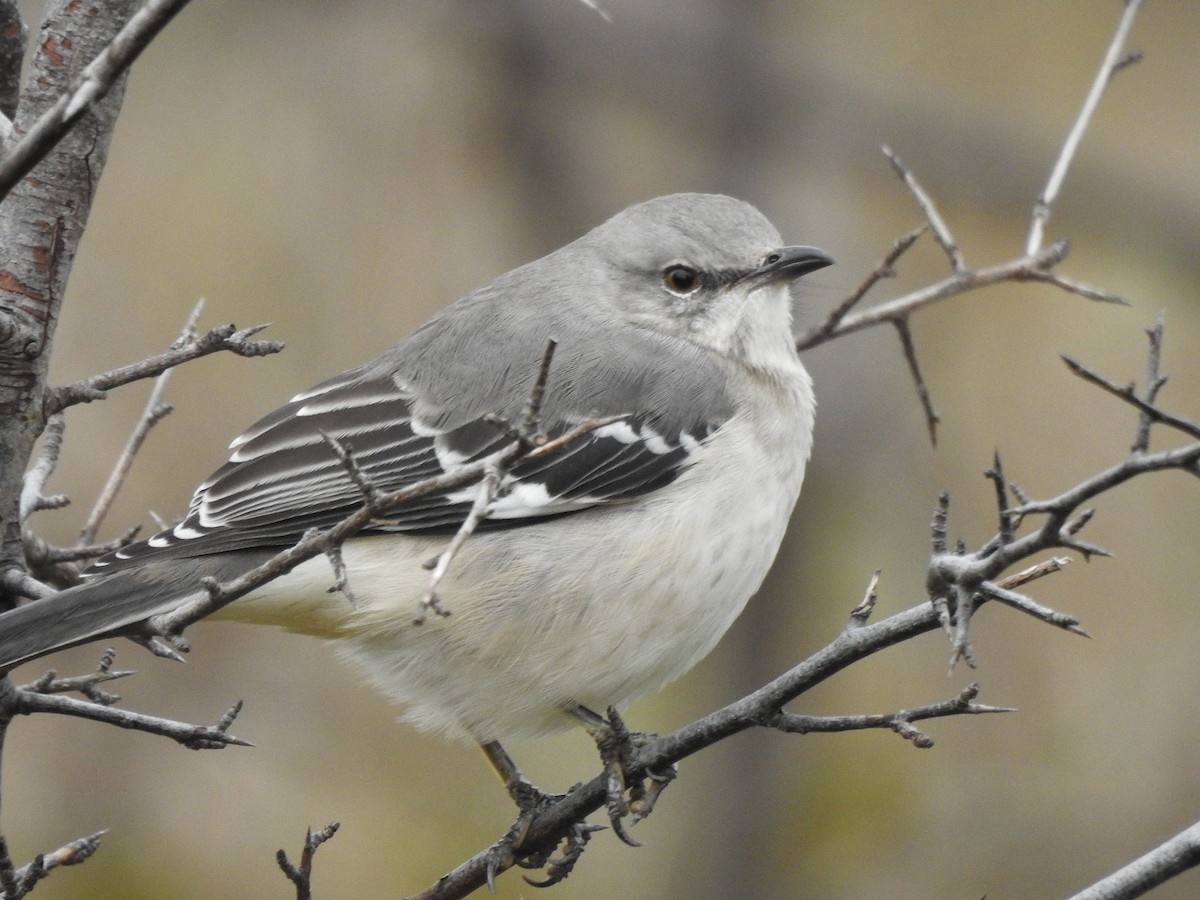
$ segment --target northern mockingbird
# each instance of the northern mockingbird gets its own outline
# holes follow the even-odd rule
[[[723,196],[679,193],[632,206],[568,245],[474,290],[374,360],[303,392],[233,440],[231,458],[197,489],[181,524],[97,560],[82,584],[0,616],[0,671],[62,647],[116,635],[198,593],[202,576],[229,580],[296,542],[309,528],[329,526],[362,505],[362,494],[325,436],[342,443],[377,489],[388,492],[481,458],[511,441],[502,422],[520,420],[548,340],[558,341],[540,411],[539,430],[552,438],[595,416],[616,419],[569,442],[563,452],[520,462],[507,473],[483,523],[456,555],[438,591],[452,615],[414,624],[414,610],[431,577],[422,564],[442,551],[482,488],[458,489],[396,509],[341,548],[355,602],[329,589],[333,578],[328,560],[316,558],[220,611],[219,618],[272,625],[328,639],[388,695],[401,702],[416,725],[472,739],[487,747],[559,731],[594,711],[622,705],[679,677],[711,650],[761,584],[780,546],[810,454],[815,399],[791,335],[790,282],[834,262],[818,248],[783,245],[776,229],[751,205]]]

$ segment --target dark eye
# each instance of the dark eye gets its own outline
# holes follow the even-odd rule
[[[700,276],[696,270],[684,265],[674,265],[667,268],[663,274],[664,283],[668,290],[679,295],[685,295],[694,291],[700,284]]]

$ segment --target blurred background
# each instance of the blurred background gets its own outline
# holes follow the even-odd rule
[[[405,3],[196,0],[135,65],[107,168],[63,308],[51,376],[60,383],[145,357],[171,343],[198,297],[207,301],[202,324],[273,322],[266,336],[289,344],[284,354],[254,361],[216,355],[178,370],[169,393],[177,409],[152,435],[105,532],[182,514],[193,486],[222,461],[232,435],[298,390],[377,353],[469,288],[560,245],[630,203],[679,189],[728,192],[757,204],[789,240],[827,248],[840,264],[805,279],[798,292],[797,329],[816,323],[921,216],[878,149],[889,143],[931,192],[973,266],[1019,255],[1031,206],[1096,70],[1122,8],[1116,1],[870,3],[863,0],[603,0],[611,22],[576,0],[413,0]],[[991,604],[973,624],[978,669],[947,672],[947,640],[932,634],[846,671],[792,707],[804,713],[882,712],[948,698],[978,680],[982,699],[1020,712],[924,723],[937,746],[920,751],[890,733],[795,736],[749,732],[690,759],[631,849],[601,832],[570,879],[547,896],[672,898],[1057,897],[1081,888],[1200,817],[1197,547],[1200,483],[1171,473],[1140,479],[1104,498],[1086,535],[1118,556],[1075,565],[1029,589],[1037,599],[1080,617],[1094,640],[1077,638]],[[1032,284],[961,296],[912,320],[917,349],[943,424],[934,450],[892,329],[857,334],[806,353],[820,402],[814,461],[788,539],[768,584],[712,656],[674,686],[626,711],[632,727],[663,733],[742,695],[833,639],[879,567],[881,616],[921,602],[936,494],[952,494],[951,534],[975,546],[994,532],[993,488],[980,475],[998,449],[1009,476],[1034,496],[1051,496],[1124,457],[1135,432],[1132,411],[1069,375],[1058,357],[1070,353],[1122,383],[1143,375],[1146,325],[1165,312],[1165,407],[1200,418],[1200,52],[1200,4],[1147,3],[1130,40],[1147,58],[1115,79],[1083,144],[1047,233],[1073,243],[1062,272],[1132,299],[1131,308],[1097,304]],[[198,625],[187,665],[165,663],[123,643],[116,663],[142,674],[117,686],[131,709],[211,723],[238,697],[247,704],[233,731],[257,747],[193,754],[161,739],[45,716],[13,725],[6,745],[3,826],[18,863],[96,829],[111,829],[94,859],[39,886],[38,898],[291,897],[273,860],[277,847],[298,855],[306,827],[341,820],[342,830],[316,857],[318,898],[399,897],[418,890],[504,832],[514,811],[477,752],[395,724],[396,709],[350,678],[328,648],[304,638],[228,625]],[[73,507],[37,517],[43,535],[72,541],[149,391],[141,384],[69,415],[65,456],[51,488],[73,497]],[[559,791],[598,770],[592,743],[580,732],[511,750],[538,785]],[[871,298],[882,300],[945,275],[945,258],[925,239]],[[21,670],[90,671],[100,648],[85,648]],[[1162,898],[1196,897],[1200,873],[1160,889]],[[513,872],[500,878],[500,898],[534,894]]]

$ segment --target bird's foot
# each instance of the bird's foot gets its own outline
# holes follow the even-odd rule
[[[676,776],[675,766],[670,766],[660,771],[649,770],[639,763],[637,751],[654,736],[638,732],[631,732],[615,708],[608,707],[607,719],[581,707],[574,712],[595,741],[605,768],[606,794],[606,810],[611,827],[620,839],[630,846],[641,846],[640,842],[630,836],[625,826],[626,816],[631,824],[636,824],[650,814],[663,790]]]
[[[575,823],[563,838],[561,856],[552,855],[559,845],[548,847],[527,847],[526,843],[532,825],[542,813],[568,795],[545,793],[522,776],[506,785],[509,794],[519,809],[518,817],[505,835],[495,846],[488,865],[488,884],[494,889],[494,880],[503,856],[507,856],[513,865],[527,869],[545,869],[545,877],[537,881],[523,875],[526,882],[535,887],[549,887],[559,883],[570,874],[584,850],[593,833],[606,827],[582,822]]]
[[[541,812],[564,798],[566,794],[545,793],[522,776],[516,782],[506,785],[509,794],[518,808],[518,817],[504,838],[514,850],[519,851],[527,838],[530,827]],[[537,869],[540,864],[528,866]]]
[[[544,868],[546,873],[545,879],[536,880],[523,876],[527,883],[535,887],[550,887],[561,882],[570,875],[594,832],[603,830],[605,826],[591,824],[584,822],[576,822],[564,838],[562,854],[555,858],[548,852],[532,853],[516,857],[515,864],[526,869]]]

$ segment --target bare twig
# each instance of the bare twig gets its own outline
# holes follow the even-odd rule
[[[609,416],[588,419],[569,429],[553,439],[545,440],[538,438],[534,439],[535,446],[526,453],[525,459],[534,460],[559,452],[577,438],[607,425],[622,421],[628,417],[622,415]]]
[[[148,0],[144,7],[135,13],[107,47],[86,67],[65,92],[33,125],[0,162],[0,199],[6,197],[16,183],[33,169],[68,132],[79,118],[106,94],[152,40],[186,4],[188,0]]]
[[[54,588],[34,578],[22,569],[14,568],[9,568],[0,575],[0,588],[17,596],[32,599],[42,599],[57,593]]]
[[[930,227],[926,224],[922,224],[896,240],[882,261],[871,271],[851,294],[837,305],[820,325],[816,326],[797,341],[797,351],[803,351],[824,341],[856,304],[880,281],[895,276],[894,265],[899,259]]]
[[[1007,485],[998,449],[994,454],[992,466],[984,470],[984,475],[994,483],[998,513],[998,526],[997,539],[1001,545],[1009,543],[1013,540],[1013,521],[1009,511],[1009,506],[1007,494]]]
[[[1007,576],[999,582],[1000,586],[1011,590],[1022,586],[1032,581],[1060,571],[1072,561],[1069,557],[1052,557],[1044,561],[1033,565],[1019,572]]]
[[[932,445],[937,446],[937,428],[940,418],[933,404],[928,387],[921,373],[907,316],[893,320],[900,338],[903,354],[915,386],[925,416],[927,428]]]
[[[46,401],[46,413],[51,414],[72,405],[102,399],[109,389],[143,379],[157,377],[169,369],[191,360],[222,351],[228,351],[244,357],[255,357],[276,353],[284,348],[280,342],[250,340],[268,326],[260,325],[241,330],[230,324],[214,328],[202,336],[183,342],[178,341],[165,352],[138,362],[59,387],[49,392]]]
[[[1084,637],[1089,637],[1086,631],[1079,627],[1078,620],[1074,617],[1058,612],[1038,603],[1023,595],[985,580],[980,583],[980,590],[988,596],[1050,624]]]
[[[935,745],[933,739],[916,729],[912,723],[925,719],[956,715],[1013,712],[1013,708],[978,704],[974,702],[979,692],[979,684],[971,684],[956,697],[949,700],[886,714],[834,716],[804,716],[780,711],[764,720],[763,725],[789,733],[803,734],[886,728],[892,730],[921,749],[928,749]]]
[[[1041,280],[1040,275],[1059,263],[1065,258],[1068,248],[1065,242],[1056,242],[1033,256],[1026,256],[990,267],[955,273],[938,282],[846,317],[820,340],[801,339],[808,346],[813,346],[841,336],[886,322],[892,322],[905,317],[922,308],[972,290],[1004,282],[1028,280]]]
[[[14,868],[9,857],[5,839],[0,836],[0,883],[3,891],[0,895],[0,900],[23,897],[30,893],[36,884],[47,876],[53,869],[82,863],[97,851],[102,836],[108,832],[106,828],[85,837],[77,839],[48,853],[37,855],[32,862],[18,869]]]
[[[1168,380],[1160,374],[1162,342],[1165,323],[1161,311],[1154,325],[1145,331],[1149,340],[1146,369],[1146,383],[1143,401],[1151,406],[1155,404],[1158,393]],[[1148,411],[1141,410],[1138,429],[1132,449],[1135,453],[1149,450],[1150,432],[1154,419]]]
[[[98,703],[83,701],[61,695],[14,688],[15,692],[13,714],[54,713],[68,715],[167,737],[190,749],[219,749],[229,745],[254,746],[248,742],[226,732],[241,704],[236,705],[213,726],[195,725],[134,712]]]
[[[26,536],[28,559],[36,566],[93,559],[126,546],[133,541],[140,531],[140,526],[132,526],[121,535],[108,541],[89,544],[78,544],[68,547],[59,547],[48,544],[39,538]]]
[[[325,549],[325,553],[334,571],[335,582],[326,590],[330,593],[341,593],[352,608],[357,606],[357,598],[350,583],[348,570],[345,564],[341,545],[331,545]]]
[[[1155,422],[1163,424],[1180,431],[1193,438],[1200,439],[1200,424],[1166,412],[1139,396],[1132,384],[1120,386],[1105,378],[1086,366],[1069,356],[1062,356],[1063,360],[1072,373],[1086,381],[1099,387],[1138,409],[1146,417]],[[1134,445],[1137,450],[1142,442],[1143,426],[1139,425],[1138,434]]]
[[[56,468],[61,451],[65,426],[65,418],[61,415],[57,414],[50,417],[43,432],[41,449],[36,462],[27,472],[23,481],[20,503],[20,517],[23,525],[34,512],[45,509],[60,508],[65,505],[65,498],[48,498],[44,492],[46,484]]]
[[[283,849],[278,850],[276,856],[277,864],[296,888],[296,900],[311,900],[312,895],[311,882],[313,861],[317,850],[323,843],[331,839],[340,828],[340,822],[333,822],[314,834],[310,828],[307,832],[299,866],[292,865]]]
[[[1123,900],[1139,897],[1185,871],[1200,864],[1200,823],[1196,823],[1137,859],[1082,891],[1072,896],[1069,900]]]
[[[1118,71],[1138,59],[1141,55],[1122,57],[1122,50],[1140,6],[1140,0],[1124,0],[1124,10],[1093,84],[1062,146],[1047,182],[1035,204],[1024,252],[1030,256],[1036,254],[1042,246],[1044,231],[1055,201],[1078,147],[1111,77]]]
[[[110,707],[121,700],[120,696],[102,690],[97,686],[136,674],[131,670],[113,670],[111,666],[115,658],[115,651],[110,648],[103,653],[95,672],[80,676],[59,677],[55,671],[51,670],[35,681],[20,687],[19,690],[35,693],[47,694],[62,693],[79,693],[94,703]]]
[[[135,459],[151,429],[172,411],[172,407],[162,401],[174,369],[169,367],[157,377],[146,403],[88,517],[79,537],[79,544],[92,544],[106,515],[125,481]],[[186,347],[196,341],[196,327],[205,302],[201,300],[196,303],[173,348]]]
[[[557,347],[557,340],[548,340],[523,412],[521,426],[525,440],[533,440],[538,433],[542,406],[553,360]]]
[[[962,273],[968,270],[957,243],[938,211],[932,199],[919,183],[912,172],[894,152],[886,145],[881,149],[896,172],[917,201],[938,243],[946,254],[955,273]]]
[[[948,518],[950,498],[948,493],[943,492],[939,496],[933,519],[930,526],[932,551],[935,555],[944,554],[948,551]]]
[[[451,562],[481,522],[487,517],[491,505],[497,497],[503,476],[499,466],[492,461],[485,468],[483,476],[478,485],[477,494],[469,512],[447,546],[434,560],[429,584],[419,603],[413,618],[414,624],[422,624],[430,611],[441,617],[449,616],[451,611],[442,605],[438,589],[448,570]]]
[[[877,590],[882,570],[876,569],[870,579],[862,601],[851,611],[850,619],[846,627],[859,627],[867,622],[874,610],[878,600]]]
[[[1132,305],[1130,301],[1120,295],[1106,291],[1067,277],[1052,271],[1032,271],[1027,275],[1023,276],[1024,280],[1039,282],[1058,287],[1067,292],[1098,302],[1124,306]]]
[[[358,489],[366,507],[377,512],[379,505],[379,492],[373,482],[361,468],[358,464],[351,450],[332,435],[321,431],[321,436],[330,446],[345,469],[348,476]]]

